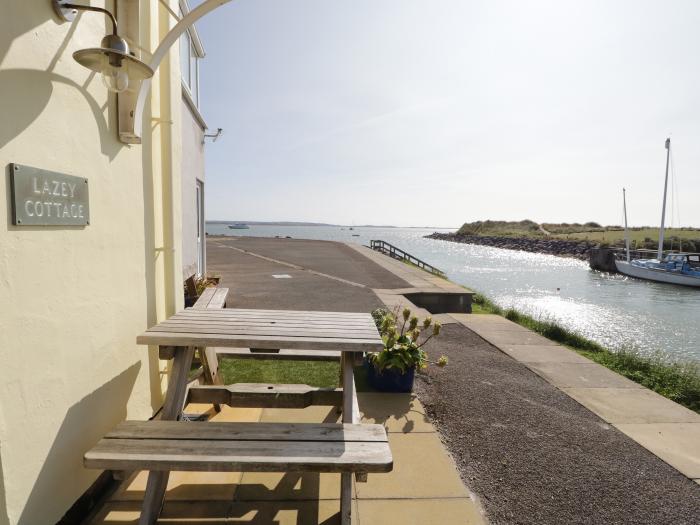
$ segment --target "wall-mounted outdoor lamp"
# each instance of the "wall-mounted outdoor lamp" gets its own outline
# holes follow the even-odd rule
[[[143,114],[147,96],[151,84],[150,80],[171,47],[177,42],[182,34],[203,16],[232,0],[205,0],[192,10],[185,14],[165,36],[153,53],[147,65],[129,53],[127,42],[117,35],[117,23],[115,17],[107,10],[89,6],[83,6],[70,3],[66,0],[51,0],[54,9],[61,19],[69,22],[73,20],[78,10],[94,11],[101,12],[109,16],[113,24],[113,34],[105,37],[102,41],[102,47],[76,51],[73,56],[80,64],[103,75],[107,86],[118,93],[119,139],[126,144],[141,144]],[[136,12],[131,16],[138,20],[138,0],[118,3]],[[137,94],[125,89],[138,82],[142,81]]]
[[[217,128],[217,131],[214,133],[206,134],[206,132],[203,136],[203,140],[202,142],[203,144],[206,140],[208,138],[212,140],[212,142],[216,142],[219,137],[223,134],[223,128]]]
[[[125,91],[130,85],[134,86],[137,82],[153,76],[154,72],[149,66],[129,53],[129,47],[126,41],[118,35],[117,22],[113,14],[106,9],[90,6],[69,3],[65,0],[53,0],[54,9],[59,16],[66,21],[72,21],[77,11],[88,11],[102,13],[109,17],[112,23],[113,31],[102,39],[101,47],[82,49],[74,52],[73,57],[78,63],[91,70],[101,74],[102,81],[109,90],[117,93]]]

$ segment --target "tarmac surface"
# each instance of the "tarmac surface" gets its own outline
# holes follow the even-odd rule
[[[465,327],[456,324],[444,326],[440,337],[427,348],[433,360],[445,353],[451,361],[445,369],[434,368],[417,380],[416,390],[455,461],[467,486],[478,496],[491,523],[564,524],[700,524],[700,487],[581,405]],[[280,239],[238,238],[231,239],[209,238],[207,244],[208,270],[223,277],[220,285],[230,287],[229,307],[369,312],[382,304],[370,288],[406,288],[406,283],[352,249],[339,243]],[[290,278],[272,277],[287,274]]]
[[[373,263],[342,244],[330,243],[330,247],[316,241],[316,247],[307,242],[283,239],[228,239],[214,238],[207,241],[207,265],[209,272],[221,277],[221,285],[229,288],[228,308],[287,309],[321,311],[369,312],[383,304],[369,287],[350,284],[344,281],[317,274],[318,270],[299,269],[299,261],[317,268],[329,269],[342,279],[349,277],[362,278],[362,264],[368,269],[367,275],[385,273],[395,280],[394,276]],[[281,259],[297,268],[244,253],[239,250],[252,250],[256,255]],[[308,261],[300,260],[299,253],[306,253]],[[358,263],[348,256],[359,257],[364,260]],[[335,257],[323,257],[330,251],[335,253]],[[353,270],[355,263],[359,268]],[[319,261],[326,261],[325,266]]]

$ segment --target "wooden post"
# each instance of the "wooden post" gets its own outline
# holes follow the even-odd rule
[[[356,404],[356,395],[354,378],[353,373],[353,367],[355,360],[355,355],[351,352],[342,352],[341,365],[343,381],[343,406],[342,423],[358,423],[355,420],[357,416],[354,407]],[[351,525],[352,499],[352,473],[341,473],[341,480],[340,509],[341,525]]]
[[[194,347],[175,347],[173,365],[168,383],[165,402],[161,415],[161,420],[177,420],[181,415],[187,389],[187,379],[194,353]],[[139,525],[155,525],[162,508],[169,475],[168,471],[151,471],[148,478]]]

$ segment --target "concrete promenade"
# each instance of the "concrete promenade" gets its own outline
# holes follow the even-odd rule
[[[647,391],[606,370],[608,383],[586,383],[579,371],[592,368],[579,357],[526,330],[485,315],[441,315],[446,324],[441,335],[428,349],[433,357],[445,353],[451,360],[446,369],[434,369],[417,381],[418,397],[411,409],[394,415],[412,440],[411,430],[423,428],[434,437],[436,426],[469,491],[477,495],[490,523],[698,523],[700,488],[694,480],[692,440],[685,458],[690,466],[685,475],[679,471],[683,464],[643,443],[665,427],[644,427],[634,436],[635,425],[680,424],[676,429],[686,433],[696,425],[682,408],[653,398],[653,420],[640,421],[629,417],[632,404],[623,402],[607,415],[605,398],[631,396],[633,391]],[[403,304],[405,290],[456,286],[363,248],[331,242],[248,238],[209,238],[208,243],[209,270],[222,276],[222,285],[231,288],[230,307],[355,311],[368,311],[383,304]],[[420,509],[427,509],[432,498],[441,500],[446,511],[453,508],[447,501],[456,496],[462,506],[454,515],[435,510],[436,521],[407,518],[396,523],[470,523],[478,518],[479,509],[464,488],[430,490],[443,473],[430,470],[431,461],[421,462],[428,441],[439,445],[439,439],[414,443],[396,461],[414,462],[423,475],[415,478],[395,478],[381,489],[371,483],[358,489],[358,498],[375,497],[375,507],[367,516],[380,512],[392,501],[422,500]],[[421,419],[420,426],[407,414],[424,411],[430,417]],[[451,466],[444,471],[449,478],[455,470]],[[574,371],[567,364],[581,366]],[[673,420],[661,422],[662,415]]]
[[[575,352],[542,337],[500,316],[492,315],[467,315],[451,314],[455,319],[571,397],[676,469],[682,474],[700,484],[700,415],[608,369],[581,356]]]

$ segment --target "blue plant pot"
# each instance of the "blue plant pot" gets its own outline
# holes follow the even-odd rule
[[[372,363],[365,359],[365,367],[367,371],[367,377],[369,385],[376,390],[384,392],[404,393],[408,393],[412,392],[413,388],[415,373],[415,367],[408,369],[404,374],[394,368],[378,371]]]

